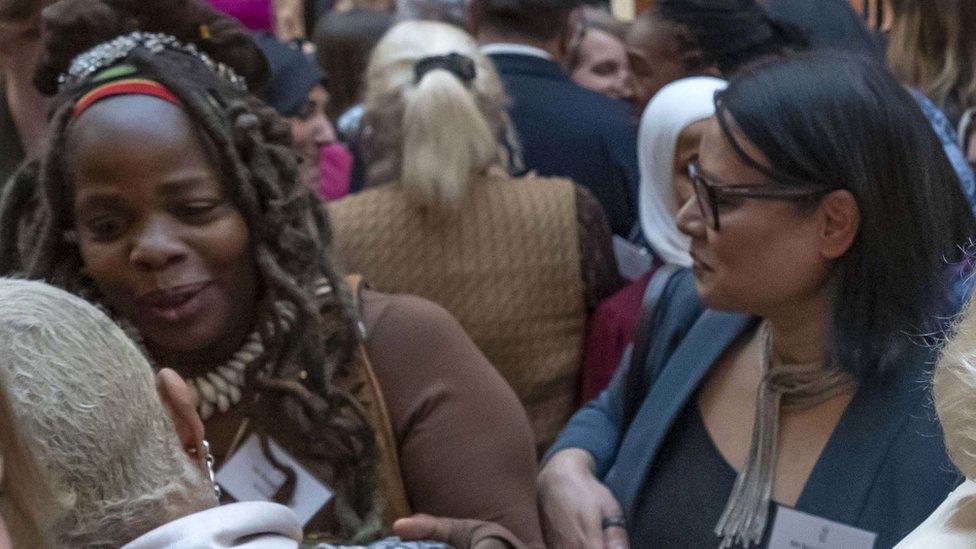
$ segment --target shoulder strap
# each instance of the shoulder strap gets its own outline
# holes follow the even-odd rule
[[[624,394],[628,397],[625,402],[624,427],[628,427],[640,404],[639,396],[646,391],[643,373],[644,366],[648,357],[652,343],[655,324],[655,312],[669,282],[674,274],[680,270],[680,266],[673,264],[663,264],[652,275],[645,290],[642,300],[640,314],[636,329]]]
[[[665,289],[673,274],[681,268],[676,264],[664,264],[659,267],[651,277],[643,295],[639,320],[635,331],[634,348],[631,358],[631,370],[641,368],[646,361],[650,349],[652,336],[654,311],[663,294]]]
[[[379,381],[376,377],[366,351],[363,331],[359,331],[357,338],[360,360],[355,362],[354,371],[350,372],[348,380],[353,393],[360,401],[375,432],[378,455],[377,472],[379,476],[378,484],[383,492],[386,508],[385,521],[388,527],[394,520],[412,515],[399,464],[396,439],[389,414]],[[345,281],[350,290],[353,304],[358,314],[362,311],[362,290],[366,285],[362,276],[357,274],[345,276]]]

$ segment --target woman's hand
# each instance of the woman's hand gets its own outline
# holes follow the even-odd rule
[[[456,549],[520,549],[524,546],[509,532],[497,524],[483,521],[445,518],[421,514],[397,520],[393,525],[394,534],[405,541],[435,541],[447,544]]]
[[[619,520],[622,515],[620,505],[609,489],[593,475],[594,461],[589,453],[580,449],[566,449],[555,454],[538,475],[538,491],[542,524],[548,546],[569,549],[627,549],[629,545],[625,528],[621,526],[610,526],[603,528],[604,520]]]

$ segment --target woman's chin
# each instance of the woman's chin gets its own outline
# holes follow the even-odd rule
[[[704,281],[696,277],[696,293],[703,304],[709,309],[730,312],[745,312],[746,308],[739,300],[730,299],[727,292],[715,287],[711,280]]]
[[[696,271],[695,286],[696,293],[701,301],[711,308],[712,304],[712,296],[713,296],[710,285],[699,277]]]
[[[177,331],[171,331],[167,330],[143,334],[144,344],[153,359],[166,365],[181,364],[201,364],[213,361],[224,344],[221,339],[213,334],[208,330],[199,330],[191,328]]]

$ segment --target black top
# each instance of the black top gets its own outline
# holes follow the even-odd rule
[[[12,117],[7,100],[5,87],[0,81],[0,189],[2,189],[7,180],[12,176],[23,161],[25,156],[18,132]]]
[[[736,478],[736,472],[723,458],[711,439],[704,425],[696,399],[694,395],[676,419],[649,472],[646,483],[636,502],[636,522],[629,527],[632,547],[705,549],[718,547],[720,540],[714,533],[714,528],[722,514]],[[775,517],[775,504],[771,502],[767,528],[760,547],[766,547]]]
[[[840,49],[864,54],[884,61],[884,53],[878,38],[869,31],[863,21],[846,0],[820,0],[813,2],[806,0],[768,0],[765,4],[765,8],[773,19],[791,24],[805,31],[812,49]]]

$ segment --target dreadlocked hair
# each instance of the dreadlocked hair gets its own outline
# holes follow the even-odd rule
[[[376,479],[377,450],[374,434],[360,401],[338,383],[357,361],[357,319],[347,292],[341,288],[330,259],[331,229],[317,196],[300,184],[288,126],[271,108],[252,96],[240,94],[190,55],[168,51],[154,54],[137,48],[120,62],[133,66],[140,76],[156,81],[176,95],[223,176],[222,186],[248,226],[260,282],[259,322],[265,349],[259,369],[249,369],[247,381],[273,409],[270,418],[252,417],[267,448],[265,433],[293,428],[305,454],[326,461],[334,474],[336,522],[342,539],[357,543],[377,538],[382,526],[383,507]],[[58,93],[51,123],[51,142],[41,165],[13,179],[0,201],[0,272],[21,271],[99,302],[96,285],[84,272],[80,251],[74,235],[72,174],[65,161],[68,130],[75,102],[94,85],[84,81]],[[160,17],[145,31],[196,29],[193,24],[173,22],[203,9],[197,2],[180,0],[146,2],[115,0],[63,0],[58,14],[72,14],[45,31],[111,38],[101,25],[115,28],[122,15],[109,16],[115,5],[135,6],[145,4]],[[65,36],[46,35],[45,61],[61,66],[93,44],[74,42]],[[212,41],[233,44],[220,36],[220,28],[236,34],[238,27],[220,22],[209,27]],[[295,312],[294,322],[287,322],[276,302],[290,302]],[[334,289],[316,297],[316,287],[324,277]],[[184,43],[199,43],[199,35],[173,34]],[[53,73],[55,65],[50,64],[39,69],[37,78]],[[226,63],[219,49],[211,48],[209,56]],[[285,416],[290,422],[272,421]]]

